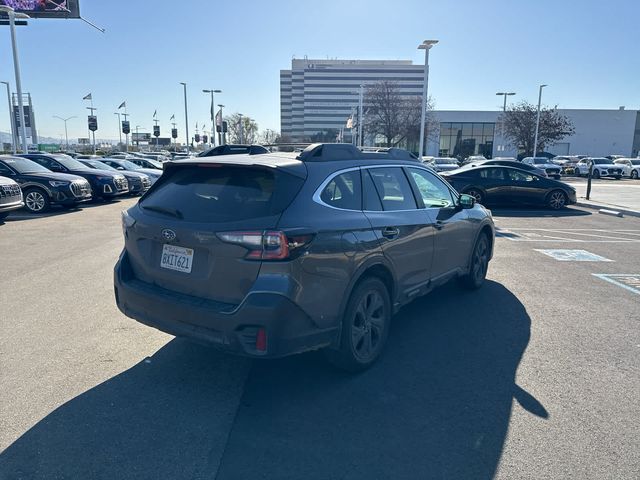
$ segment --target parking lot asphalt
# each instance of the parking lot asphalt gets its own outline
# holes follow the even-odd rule
[[[124,317],[114,306],[111,271],[122,245],[119,212],[135,199],[39,218],[20,216],[0,226],[3,274],[0,278],[0,479],[90,478],[95,479],[216,478],[220,479],[535,478],[638,478],[640,474],[640,297],[632,277],[606,275],[640,275],[640,218],[615,218],[572,207],[558,214],[544,210],[494,210],[498,236],[486,286],[476,292],[461,291],[455,284],[444,286],[401,310],[394,319],[385,354],[371,370],[353,377],[326,366],[319,352],[264,362],[227,356],[156,331]],[[582,261],[590,252],[607,261]]]

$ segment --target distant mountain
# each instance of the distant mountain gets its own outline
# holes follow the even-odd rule
[[[41,144],[61,144],[60,138],[46,137],[39,136],[37,141]],[[0,131],[0,150],[3,143],[10,143],[12,142],[10,133]],[[111,140],[105,140],[96,138],[97,143],[103,142],[110,143],[114,142]],[[70,144],[75,144],[78,139],[70,137],[69,140]],[[64,143],[63,139],[62,143]]]

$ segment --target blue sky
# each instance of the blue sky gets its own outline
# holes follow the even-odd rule
[[[58,138],[65,128],[53,115],[80,117],[69,122],[69,137],[86,136],[86,106],[81,97],[92,91],[100,122],[99,138],[117,138],[116,107],[126,99],[133,126],[151,128],[153,111],[157,109],[163,135],[168,135],[169,117],[175,113],[181,137],[185,134],[181,81],[189,84],[190,129],[192,133],[196,122],[209,124],[209,97],[200,92],[204,87],[224,90],[215,100],[226,105],[226,113],[239,112],[256,119],[261,128],[279,129],[279,70],[289,67],[292,56],[313,58],[408,59],[423,64],[424,54],[415,48],[423,39],[434,38],[441,42],[431,51],[430,93],[439,109],[494,109],[502,104],[494,92],[506,90],[517,92],[516,100],[537,101],[537,85],[545,82],[544,104],[566,108],[640,108],[640,60],[638,27],[640,3],[634,0],[583,1],[521,0],[417,0],[283,1],[143,0],[81,0],[82,15],[107,30],[104,35],[78,20],[34,20],[17,30],[24,90],[32,93],[40,134]],[[0,80],[14,80],[8,27],[0,27]],[[10,131],[5,102],[0,102],[0,131]]]

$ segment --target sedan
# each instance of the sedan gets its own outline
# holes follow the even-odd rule
[[[445,172],[453,170],[459,168],[459,164],[456,158],[442,157],[435,157],[428,162],[423,162],[437,172]]]
[[[542,177],[516,168],[500,166],[481,166],[479,167],[464,168],[443,175],[458,192],[473,196],[478,203],[487,204],[536,205],[543,205],[557,211],[565,206],[577,203],[576,190],[570,186],[562,182]]]
[[[117,172],[123,175],[127,179],[129,186],[129,193],[132,195],[143,195],[151,186],[151,181],[148,175],[143,173],[128,171],[121,171],[119,172],[114,168],[99,160],[87,159],[80,159],[79,161],[90,168],[101,170],[107,170]]]
[[[100,161],[119,171],[129,171],[141,173],[148,175],[150,179],[152,184],[156,182],[162,175],[162,171],[155,169],[151,169],[143,168],[128,160],[117,159],[109,158],[104,158]]]
[[[473,162],[469,164],[465,165],[465,167],[487,166],[492,165],[506,166],[509,167],[518,168],[543,177],[548,177],[546,171],[535,166],[527,164],[517,161],[514,159],[512,160],[495,158],[495,159],[481,161],[477,162]]]

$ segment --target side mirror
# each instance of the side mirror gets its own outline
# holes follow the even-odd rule
[[[465,209],[470,209],[474,207],[476,203],[476,199],[472,196],[464,194],[462,194],[459,198],[458,205],[460,208]]]

